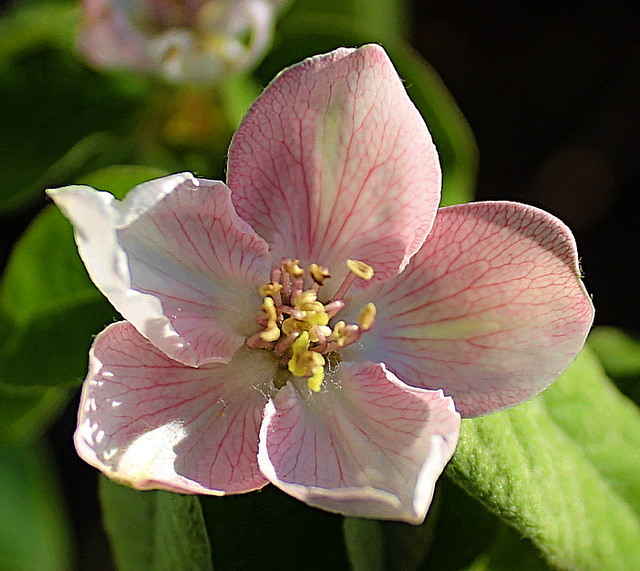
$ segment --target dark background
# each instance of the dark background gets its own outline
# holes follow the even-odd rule
[[[640,332],[640,302],[637,291],[639,229],[637,192],[640,185],[640,41],[639,32],[640,5],[629,2],[536,2],[532,3],[474,2],[450,0],[413,1],[412,43],[439,73],[466,116],[476,136],[481,155],[477,199],[508,199],[526,202],[548,210],[566,222],[576,235],[587,285],[596,305],[596,323],[624,327],[636,333]],[[50,432],[60,468],[80,550],[79,568],[109,569],[105,537],[101,534],[94,486],[96,472],[78,459],[71,445],[77,398]],[[33,212],[1,220],[0,266],[6,260],[11,242],[17,238],[33,216]]]
[[[414,1],[413,44],[434,67],[464,112],[476,136],[481,155],[477,199],[513,199],[544,208],[563,219],[576,234],[587,286],[596,305],[596,323],[626,327],[637,333],[640,328],[640,301],[637,290],[639,229],[637,196],[640,185],[640,5],[629,2],[469,2],[452,0]]]

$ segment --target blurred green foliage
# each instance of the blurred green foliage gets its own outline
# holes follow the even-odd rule
[[[7,445],[0,445],[0,534],[0,569],[15,571],[66,571],[72,567],[72,547],[69,537],[69,524],[57,483],[57,476],[52,469],[49,450],[45,445],[38,443],[19,447]]]

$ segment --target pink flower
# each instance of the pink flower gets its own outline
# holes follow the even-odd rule
[[[171,81],[212,83],[230,74],[245,70],[257,62],[270,46],[276,13],[287,0],[82,0],[82,23],[78,38],[79,51],[97,67],[127,69],[158,74]]]
[[[436,480],[455,450],[461,417],[485,414],[520,403],[547,387],[579,352],[592,321],[593,307],[580,280],[574,237],[560,221],[536,208],[509,202],[474,203],[437,210],[441,178],[437,155],[428,132],[383,49],[372,44],[358,50],[342,49],[307,60],[282,72],[251,107],[229,150],[228,184],[178,174],[139,185],[120,203],[109,194],[78,185],[52,191],[51,196],[75,225],[77,246],[93,280],[126,320],[108,327],[95,339],[83,392],[75,441],[79,455],[111,477],[141,489],[162,488],[185,493],[231,494],[257,490],[269,482],[313,506],[353,516],[423,521]]]

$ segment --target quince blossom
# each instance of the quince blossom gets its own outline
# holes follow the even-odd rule
[[[275,17],[287,0],[82,0],[82,22],[78,37],[79,51],[97,67],[126,69],[155,73],[173,82],[193,82],[212,83],[225,76],[245,70],[255,64],[270,47]]]
[[[347,515],[422,522],[431,500],[435,482],[453,453],[459,436],[460,417],[486,414],[518,404],[544,389],[568,366],[582,346],[593,319],[593,307],[580,279],[575,243],[571,233],[556,217],[532,207],[510,202],[473,203],[438,209],[441,175],[437,154],[429,133],[382,47],[369,45],[357,50],[343,49],[309,59],[280,73],[253,105],[230,144],[227,184],[183,173],[140,184],[119,202],[111,194],[78,185],[49,192],[74,225],[78,248],[93,280],[126,320],[109,326],[93,341],[74,442],[81,457],[107,475],[140,489],[163,488],[178,492],[222,495],[256,490],[270,482],[308,504]]]

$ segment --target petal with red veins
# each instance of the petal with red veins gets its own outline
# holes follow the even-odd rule
[[[146,340],[128,322],[119,322],[110,326],[96,337],[90,355],[90,369],[83,388],[77,428],[74,438],[77,451],[83,459],[110,477],[139,489],[164,489],[184,493],[202,493],[218,495],[244,492],[260,488],[267,482],[258,469],[256,458],[259,428],[270,382],[276,363],[264,352],[241,349],[230,364],[213,363],[194,369],[170,359]]]
[[[235,213],[228,188],[222,182],[197,179],[186,173],[159,179],[137,186],[119,203],[111,194],[83,186],[72,186],[50,191],[50,195],[73,224],[80,254],[93,281],[119,312],[155,345],[171,357],[191,365],[217,361],[228,362],[247,337],[257,329],[253,320],[260,308],[259,285],[268,280],[270,267],[267,244]]]
[[[270,481],[289,494],[313,506],[350,516],[401,520],[416,524],[424,519],[432,498],[435,483],[454,451],[459,436],[460,418],[450,398],[444,397],[441,391],[429,391],[409,387],[400,381],[382,365],[369,363],[342,363],[337,373],[325,382],[325,386],[320,393],[311,393],[303,383],[288,383],[267,406],[261,431],[258,459],[260,468]]]
[[[478,416],[521,403],[547,387],[569,365],[583,345],[593,319],[593,306],[581,281],[575,242],[570,230],[552,215],[533,207],[507,202],[488,202],[461,205],[441,209],[429,237],[400,277],[367,292],[366,301],[373,301],[379,309],[375,325],[361,337],[362,349],[356,356],[359,360],[384,362],[395,374],[413,386],[442,389],[453,398],[462,416]],[[366,299],[353,300],[356,306]]]
[[[441,175],[436,151],[425,123],[409,98],[389,58],[380,46],[368,45],[358,50],[342,48],[328,54],[311,58],[282,72],[253,104],[234,137],[229,151],[228,182],[237,211],[270,244],[275,259],[282,257],[300,258],[306,264],[316,262],[329,267],[334,275],[344,273],[344,261],[349,258],[365,261],[376,270],[376,279],[387,279],[397,274],[420,247],[433,222],[440,197]]]

